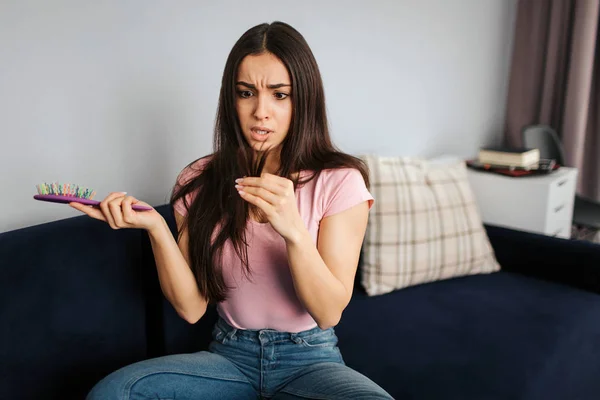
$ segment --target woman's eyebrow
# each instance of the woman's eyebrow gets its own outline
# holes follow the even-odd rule
[[[275,89],[288,86],[292,86],[290,84],[280,83],[276,84],[267,85],[267,88],[271,89]],[[241,81],[236,82],[237,85],[241,85],[247,87],[251,89],[256,89],[256,86],[252,84]]]

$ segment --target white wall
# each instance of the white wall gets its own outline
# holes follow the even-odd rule
[[[325,83],[333,139],[343,150],[355,154],[369,152],[391,155],[434,155],[450,153],[466,157],[473,156],[480,145],[498,142],[502,133],[515,6],[515,0],[460,0],[296,1],[269,0],[243,1],[163,1],[3,0],[0,4],[0,178],[3,194],[0,198],[0,232],[77,215],[76,211],[63,205],[33,201],[36,183],[55,181],[70,182],[96,189],[99,200],[112,191],[125,191],[156,206],[167,202],[176,175],[189,161],[212,151],[212,132],[221,75],[228,52],[239,36],[247,29],[259,23],[280,20],[293,24],[307,39],[317,57]]]

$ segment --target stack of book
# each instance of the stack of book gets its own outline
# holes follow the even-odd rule
[[[480,163],[496,167],[515,168],[523,168],[521,169],[533,168],[537,166],[540,160],[540,154],[539,149],[535,148],[494,147],[486,147],[479,150],[478,160]]]
[[[467,166],[476,169],[511,176],[524,176],[536,174],[546,174],[551,172],[559,167],[553,159],[541,159],[539,149],[535,148],[499,147],[485,147],[480,149],[477,160],[467,160]]]

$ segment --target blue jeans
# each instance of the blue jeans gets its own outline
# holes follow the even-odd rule
[[[195,353],[166,356],[138,362],[115,371],[97,383],[88,395],[87,400],[159,400],[240,399],[393,399],[390,395],[368,378],[346,366],[337,344],[338,340],[333,328],[322,330],[318,327],[297,333],[289,333],[269,329],[257,330],[241,330],[232,327],[220,318],[213,328],[213,339],[208,350]]]

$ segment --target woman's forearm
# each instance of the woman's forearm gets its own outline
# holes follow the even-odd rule
[[[346,290],[341,281],[337,279],[324,262],[308,230],[306,230],[296,239],[292,241],[286,241],[287,247],[288,260],[296,292],[300,300],[322,330],[338,324],[345,306],[347,295]]]
[[[190,323],[196,323],[204,314],[207,307],[207,302],[200,292],[193,273],[180,250],[176,241],[171,233],[167,224],[163,219],[162,224],[153,230],[148,231],[158,273],[159,282],[163,293],[175,309],[180,316]]]

